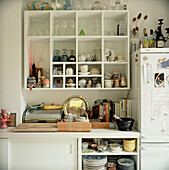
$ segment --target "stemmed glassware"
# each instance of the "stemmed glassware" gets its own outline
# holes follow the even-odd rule
[[[73,10],[80,10],[82,8],[81,1],[82,0],[71,0],[71,6]]]

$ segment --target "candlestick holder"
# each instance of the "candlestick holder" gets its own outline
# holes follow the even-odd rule
[[[0,122],[2,122],[2,124],[0,128],[7,128],[6,122],[9,121],[10,115],[11,114],[6,113],[6,110],[2,109],[1,112],[0,118]]]

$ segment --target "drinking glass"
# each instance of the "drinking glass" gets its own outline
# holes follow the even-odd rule
[[[67,20],[62,20],[60,26],[60,35],[67,35]]]
[[[70,29],[71,35],[75,35],[75,20],[70,20]]]
[[[56,19],[54,21],[54,35],[60,35],[60,21]]]
[[[73,10],[80,10],[82,8],[81,1],[82,0],[71,0],[71,6]]]
[[[91,0],[82,0],[82,6],[83,10],[91,10],[92,2]]]

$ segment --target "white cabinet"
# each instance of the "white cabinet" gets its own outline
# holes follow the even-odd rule
[[[72,170],[76,170],[77,168],[77,139],[75,138],[60,138],[62,137],[56,138],[51,137],[47,138],[29,138],[25,137],[27,138],[11,138],[10,141],[9,148],[9,153],[10,153],[8,157],[9,163],[9,169],[12,170],[31,170],[29,169],[36,170],[40,170],[38,169],[44,170],[48,169],[53,170],[60,169],[65,170],[67,169]]]
[[[8,170],[8,139],[0,139],[0,170]]]
[[[29,78],[32,72],[31,67],[34,62],[37,68],[43,68],[42,74],[49,77],[50,82],[50,88],[42,88],[39,86],[33,90],[46,89],[44,90],[79,89],[97,90],[101,89],[116,90],[127,90],[130,88],[129,55],[129,16],[128,11],[108,11],[100,11],[96,10],[86,11],[75,11],[25,11],[24,21],[24,54],[25,58],[24,63],[25,78],[24,79],[25,89],[29,89],[27,86],[27,78]],[[105,87],[105,77],[106,73],[112,74],[113,71],[120,71],[121,75],[126,77],[127,83],[126,87],[114,87],[114,81],[112,81],[112,87],[110,88]],[[115,60],[111,58],[110,60],[104,56],[104,49],[108,49],[117,54]],[[70,49],[74,51],[75,60],[72,62],[67,61],[67,59],[63,60],[63,55],[64,53],[64,48],[69,59],[70,53]],[[81,73],[81,65],[88,65],[88,69],[87,73]],[[69,67],[73,68],[73,75],[67,75],[66,71]],[[79,86],[79,80],[86,79],[86,86]],[[79,62],[79,56],[83,54],[85,52],[86,61],[80,60]],[[100,71],[100,72],[96,74],[91,72],[92,67]],[[67,85],[71,78],[73,82],[74,86]],[[92,80],[92,86],[87,86],[88,80]],[[100,86],[95,87],[99,82]],[[55,56],[59,57],[57,59],[53,57]],[[57,68],[57,72],[53,71]],[[57,51],[59,55],[56,55]]]
[[[78,149],[79,153],[78,158],[78,168],[79,170],[83,169],[83,155],[103,155],[107,156],[107,160],[112,159],[109,157],[114,156],[118,156],[122,158],[132,158],[130,159],[134,160],[135,164],[135,169],[138,170],[139,170],[139,138],[133,138],[131,139],[136,139],[136,149],[132,152],[128,152],[124,150],[124,147],[121,152],[112,152],[112,151],[109,146],[109,144],[106,150],[102,152],[100,152],[96,150],[94,152],[88,153],[83,152],[82,145],[83,142],[90,141],[87,143],[91,143],[91,141],[95,138],[79,138],[78,143]],[[117,138],[118,137],[110,138],[112,137],[107,138],[103,138],[103,136],[98,137],[100,138],[97,137],[97,139],[109,141],[113,141],[110,143],[118,143],[119,141],[123,141],[123,137]],[[129,135],[128,138],[130,138]]]
[[[141,170],[151,170],[149,169],[157,170],[161,169],[162,170],[168,170],[169,168],[169,144],[167,143],[149,143],[151,144],[146,143],[142,143],[141,146]]]

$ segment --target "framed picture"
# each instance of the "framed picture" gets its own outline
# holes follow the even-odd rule
[[[16,113],[10,113],[11,116],[10,117],[8,122],[6,123],[8,127],[15,127],[16,125]]]

